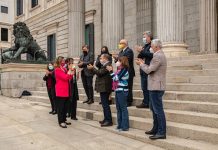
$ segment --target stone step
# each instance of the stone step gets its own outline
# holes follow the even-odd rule
[[[180,100],[184,101],[188,100],[191,101],[208,102],[212,102],[217,103],[218,101],[218,93],[212,92],[188,92],[172,91],[166,91],[164,97],[164,99],[176,100]],[[143,96],[143,94],[142,90],[133,90],[133,96],[135,97],[142,98]],[[79,89],[79,94],[85,94],[84,88],[79,88],[78,91]],[[100,95],[96,93],[96,91],[95,90],[95,94]]]
[[[177,136],[183,138],[188,138],[194,140],[200,140],[217,144],[218,142],[218,129],[213,128],[187,124],[181,123],[172,122],[168,121],[167,124],[167,133],[170,135]],[[146,130],[151,128],[152,124],[152,120],[148,118],[145,119],[143,118],[138,117],[130,116],[130,127],[142,130]],[[103,115],[102,112],[95,111],[91,110],[87,110],[83,109],[82,113],[80,108],[79,110],[78,108],[78,115],[85,118],[92,119],[96,121],[99,121],[103,119]],[[24,98],[29,100],[47,103],[49,103],[49,101],[48,99],[49,98],[36,96],[37,97],[30,96],[28,97],[26,96],[22,98]],[[116,115],[117,114],[113,113],[113,118],[115,125],[116,123]],[[128,109],[132,109],[134,108],[130,108]],[[82,104],[85,105],[87,104]]]
[[[177,100],[169,99],[165,99],[164,101],[164,107],[165,109],[178,110],[185,111],[200,112],[205,113],[218,114],[218,103],[209,102],[189,101],[189,99],[183,100]],[[34,91],[30,93],[34,94],[32,95],[35,96],[48,97],[47,92]],[[134,106],[138,105],[142,102],[142,98],[138,97],[134,97],[133,104]],[[100,98],[99,94],[96,94],[95,96],[95,100],[96,102],[100,102]],[[82,100],[86,100],[86,98],[87,98],[85,94],[80,94],[80,99]],[[112,97],[113,99],[114,102],[114,92]],[[165,98],[168,96],[166,94],[166,96]]]
[[[199,73],[199,76],[178,76],[174,77],[172,76],[168,76],[166,80],[167,83],[185,83],[202,84],[218,84],[218,77],[214,75],[212,76],[201,76]],[[141,81],[140,76],[136,76],[134,79],[134,83],[138,84],[142,82]],[[80,80],[79,79],[78,84],[81,88],[82,87],[82,81]],[[93,86],[95,83],[95,76],[93,82],[94,83]],[[81,85],[79,85],[80,83]]]
[[[177,110],[188,111],[196,112],[209,113],[218,114],[218,103],[202,102],[185,101],[171,100],[164,100],[164,108],[167,109]],[[133,107],[142,103],[142,98],[135,98],[134,96],[133,101]],[[88,97],[84,94],[79,94],[80,100],[84,100],[84,102],[87,98]],[[100,102],[100,96],[95,94],[94,99],[96,102]],[[114,100],[114,96],[112,96],[113,97],[113,101],[115,104]]]
[[[215,58],[211,59],[209,59],[205,58],[193,60],[192,59],[188,60],[184,60],[180,61],[179,60],[169,61],[167,62],[168,66],[177,66],[190,65],[190,66],[202,64],[213,63],[218,63],[218,57]]]
[[[202,64],[202,69],[213,69],[218,68],[218,63],[204,63],[206,64]]]
[[[169,120],[167,123],[167,134],[170,135],[182,138],[194,140],[198,140],[212,143],[217,144],[218,144],[218,130],[217,128],[213,128],[200,126],[187,124],[171,122]],[[152,125],[152,119],[146,118],[141,118],[137,117],[129,116],[130,126],[132,128],[142,130],[146,130],[151,129]],[[92,111],[83,109],[83,111],[82,112],[79,108],[78,110],[78,115],[84,118],[87,118],[95,121],[99,121],[103,120],[103,116],[102,112],[95,111],[91,110]],[[116,120],[117,118],[115,113],[112,113],[113,121],[116,125]]]
[[[165,109],[165,112],[167,121],[175,122],[180,123],[190,124],[194,125],[205,126],[214,128],[218,128],[218,114],[200,113],[187,111],[183,111],[175,110]],[[138,117],[143,118],[152,118],[152,115],[149,109],[139,109],[135,107],[128,107],[129,115],[130,116]],[[90,110],[98,111],[102,112],[102,106],[96,102],[90,105],[86,104],[82,104],[84,103],[82,101],[78,101],[77,105],[78,107],[83,109]],[[111,112],[113,113],[117,113],[116,107],[115,105],[111,105]],[[202,121],[203,120],[205,121]]]
[[[168,121],[176,122],[181,123],[191,124],[196,125],[205,126],[218,128],[218,114],[204,113],[195,112],[191,111],[178,110],[167,108],[165,108],[166,117]],[[130,117],[131,116],[132,116],[144,118],[152,118],[152,117],[149,110],[147,109],[139,109],[135,107],[131,106],[133,107],[128,107]],[[98,111],[102,111],[102,106],[97,103],[99,102],[95,102],[95,103],[91,105],[81,103],[83,102],[83,100],[79,100],[81,101],[78,101],[78,108],[82,108],[84,109]],[[24,99],[27,99],[32,101],[39,102],[50,103],[48,97],[40,96],[25,96]],[[115,105],[111,105],[111,109],[114,113],[116,112],[116,108]]]
[[[193,92],[218,92],[218,84],[210,83],[212,84],[201,84],[185,83],[167,83],[166,90],[167,91],[176,91]],[[133,89],[136,90],[141,90],[141,84],[139,83],[134,83],[133,85]],[[83,88],[83,85],[80,83],[78,83],[78,87],[81,88]],[[93,86],[95,85],[94,83]]]
[[[214,92],[194,92],[176,91],[166,91],[164,97],[164,99],[177,100],[188,101],[186,100],[190,101],[203,102],[207,102],[218,103],[218,93]],[[38,91],[31,91],[34,92],[38,92],[39,96],[41,95],[39,94],[45,94],[41,96],[47,96],[47,92],[46,87],[37,87],[36,90]],[[133,90],[133,96],[136,97],[142,98],[143,97],[143,93],[142,93],[141,89],[139,90]],[[82,84],[80,89],[79,87],[79,94],[84,94],[85,92],[82,86]],[[80,84],[77,85],[80,87]],[[40,93],[41,92],[43,93]]]
[[[214,54],[209,54],[197,55],[195,54],[187,56],[177,57],[168,58],[167,60],[170,61],[185,61],[189,60],[193,61],[201,59],[210,59],[208,60],[213,59],[214,59],[218,58],[218,54],[216,53]]]
[[[218,92],[218,84],[197,84],[181,83],[168,83],[166,87],[166,90],[169,91],[179,91],[194,92]],[[137,86],[135,86],[134,89],[140,89],[139,85]]]
[[[163,148],[169,150],[213,150],[217,149],[217,145],[205,142],[187,139],[185,139],[173,136],[167,136],[167,139],[163,140],[153,141],[148,138],[150,136],[148,136],[144,134],[144,130],[132,129],[131,127],[130,130],[127,132],[117,132],[119,131],[115,130],[115,126],[110,127],[104,128],[104,130],[114,133],[130,138],[147,143]],[[83,123],[97,128],[102,129],[99,125],[99,123],[95,121],[91,120],[81,120],[79,121]],[[85,113],[86,110],[84,110],[80,109],[81,115],[83,111]]]

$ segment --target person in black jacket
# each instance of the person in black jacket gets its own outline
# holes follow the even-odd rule
[[[128,97],[127,105],[130,106],[132,105],[133,99],[132,89],[133,87],[133,80],[135,75],[134,62],[133,64],[134,60],[134,54],[132,50],[128,46],[128,41],[126,39],[122,39],[119,44],[118,46],[120,50],[119,55],[118,53],[118,57],[114,56],[112,57],[115,59],[115,63],[116,63],[119,57],[126,56],[128,58],[129,66],[128,73],[129,71],[128,87],[129,90]]]
[[[113,63],[112,62],[112,54],[110,54],[107,46],[103,46],[101,49],[101,51],[100,56],[99,54],[96,60],[95,65],[97,68],[101,68],[102,64],[100,62],[100,58],[102,54],[107,54],[111,57],[109,57],[109,62]]]
[[[50,114],[54,114],[53,115],[57,113],[56,111],[55,96],[55,85],[54,72],[54,68],[53,63],[49,63],[47,66],[46,73],[44,77],[43,78],[44,81],[46,81],[46,85],[49,98],[50,99],[51,107],[52,110],[48,113]]]
[[[82,48],[83,53],[80,57],[80,59],[78,63],[78,67],[81,68],[82,68],[81,75],[81,77],[84,89],[85,89],[85,92],[88,98],[87,100],[82,103],[85,103],[90,104],[94,103],[94,99],[93,82],[93,73],[89,70],[87,69],[87,65],[91,64],[92,66],[94,63],[94,56],[92,52],[90,50],[89,52],[89,47],[88,45],[84,45]]]
[[[100,67],[102,68],[98,69],[91,65],[88,65],[88,69],[92,70],[94,74],[96,74],[95,90],[100,93],[100,96],[102,104],[104,116],[104,119],[98,123],[102,124],[101,125],[101,127],[111,126],[113,125],[112,120],[111,110],[109,104],[109,96],[111,92],[112,88],[112,79],[110,75],[110,73],[107,69],[106,70],[107,66],[111,66],[110,57],[108,54],[102,54],[100,58],[100,62],[102,66]]]
[[[153,52],[151,52],[151,42],[153,38],[152,33],[149,31],[147,31],[143,33],[143,40],[144,46],[142,47],[138,46],[137,48],[136,46],[136,51],[138,51],[139,55],[138,53],[138,58],[140,58],[144,60],[145,64],[150,65],[150,63],[153,57]],[[143,92],[143,96],[144,96],[143,100],[141,104],[136,106],[138,108],[149,108],[149,92],[147,88],[148,84],[148,74],[147,74],[143,71],[140,68],[141,85],[142,90]]]
[[[103,46],[101,49],[101,54],[99,55],[98,56],[95,63],[95,65],[99,70],[102,66],[102,64],[100,62],[100,58],[102,54],[108,54],[109,56],[109,61],[112,65],[112,54],[110,54],[107,46]],[[109,103],[111,106],[112,102],[112,99],[111,94],[110,92],[109,99]],[[100,101],[99,104],[102,104]]]
[[[69,81],[70,87],[69,85],[70,89],[69,89],[70,91],[68,105],[67,113],[67,117],[69,117],[73,120],[78,120],[76,116],[77,106],[77,101],[79,100],[79,96],[78,91],[77,81],[79,78],[79,73],[75,65],[74,64],[74,59],[72,58],[67,58],[65,62],[66,62],[67,66],[67,70],[71,69],[75,69],[75,73],[73,79]],[[69,66],[71,66],[74,68],[69,68]]]

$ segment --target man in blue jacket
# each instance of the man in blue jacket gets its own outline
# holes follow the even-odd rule
[[[152,33],[149,31],[147,31],[143,33],[143,40],[144,46],[142,47],[138,46],[137,48],[136,46],[136,51],[138,51],[139,52],[138,57],[139,58],[143,59],[145,63],[145,64],[150,65],[150,63],[153,57],[153,52],[151,52],[151,42],[153,38]],[[140,108],[149,108],[149,92],[147,88],[148,84],[147,78],[148,80],[148,74],[143,71],[141,70],[143,69],[140,69],[141,85],[141,86],[143,93],[144,98],[143,99],[142,103],[139,105],[135,107]]]

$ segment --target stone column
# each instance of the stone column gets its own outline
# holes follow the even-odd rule
[[[69,56],[73,57],[77,57],[79,56],[81,52],[82,46],[85,42],[85,17],[84,19],[85,11],[85,0],[68,0],[69,21],[69,39],[68,43],[69,43],[68,47],[69,51]]]
[[[183,0],[156,0],[157,12],[157,36],[163,43],[163,49],[167,57],[181,56],[185,56],[188,55],[187,47],[188,47],[184,42],[183,36],[184,37],[183,31],[184,33],[183,26]]]
[[[205,53],[212,53],[217,52],[217,18],[216,13],[217,15],[216,4],[216,0],[201,0],[200,3],[201,7],[200,5],[200,52]]]
[[[123,37],[124,33],[124,0],[103,0],[103,39],[103,45],[108,46],[109,50],[113,50],[118,49],[117,46],[119,42]]]

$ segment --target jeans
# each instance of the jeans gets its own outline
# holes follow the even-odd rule
[[[166,135],[166,123],[165,114],[163,108],[162,98],[164,94],[164,91],[149,91],[151,104],[151,109],[153,116],[153,129],[152,129],[156,134],[157,135]]]
[[[112,119],[111,110],[109,104],[109,94],[111,93],[105,92],[100,92],[101,101],[103,109],[104,117],[104,122],[112,123]]]
[[[83,74],[81,74],[81,75],[83,86],[85,90],[85,92],[88,98],[88,100],[94,100],[93,97],[94,97],[93,93],[94,95],[93,86],[93,76],[86,76]]]
[[[127,102],[128,104],[132,104],[133,100],[133,91],[132,93],[133,89],[133,82],[134,76],[129,75],[128,84],[128,95]]]
[[[146,75],[141,75],[141,88],[143,92],[143,97],[144,95],[143,102],[141,102],[145,105],[149,106],[149,92],[147,88],[148,84],[147,78],[149,77]]]
[[[128,92],[122,91],[116,91],[115,99],[116,99],[117,116],[117,122],[118,124],[117,129],[119,129],[128,130],[129,128],[129,117],[128,113],[127,104]]]

